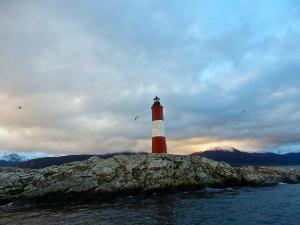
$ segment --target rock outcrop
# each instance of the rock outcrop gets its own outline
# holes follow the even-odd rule
[[[5,203],[15,201],[63,201],[67,199],[92,199],[111,195],[176,190],[211,187],[239,186],[250,185],[266,185],[275,184],[281,182],[292,183],[296,183],[300,182],[300,171],[265,167],[248,167],[234,168],[224,162],[213,161],[203,157],[195,156],[185,156],[165,154],[138,154],[129,156],[118,155],[108,159],[102,159],[98,157],[92,157],[86,161],[69,163],[59,166],[53,166],[41,169],[0,168],[0,203]]]

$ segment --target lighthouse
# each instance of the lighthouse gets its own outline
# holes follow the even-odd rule
[[[163,107],[160,102],[160,99],[156,96],[153,100],[154,100],[154,102],[151,108],[152,112],[152,153],[167,153],[166,139],[165,134],[164,122],[163,111]]]

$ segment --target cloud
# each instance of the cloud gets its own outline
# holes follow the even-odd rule
[[[150,150],[151,124],[150,108],[154,95],[160,95],[164,106],[169,147],[170,152],[185,153],[220,145],[230,145],[247,150],[259,151],[283,149],[287,151],[300,144],[299,115],[300,106],[297,102],[300,96],[299,83],[299,14],[291,1],[270,4],[259,1],[233,1],[225,5],[218,1],[192,1],[186,4],[176,0],[172,5],[159,1],[128,2],[118,1],[42,1],[11,1],[0,3],[0,148],[12,151],[45,151],[55,153],[90,153],[128,150],[145,151]],[[139,121],[134,121],[135,114],[139,114]]]

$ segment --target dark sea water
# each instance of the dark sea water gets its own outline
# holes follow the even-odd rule
[[[300,184],[291,185],[289,184],[280,184],[275,186],[254,188],[249,187],[236,189],[211,189],[188,192],[161,195],[121,197],[113,200],[98,203],[86,204],[82,204],[42,206],[2,206],[0,209],[0,224],[39,224],[43,225],[52,224],[56,225],[65,224],[114,224],[118,225],[129,224],[222,224],[226,225],[235,224],[239,225],[256,224],[300,225]]]

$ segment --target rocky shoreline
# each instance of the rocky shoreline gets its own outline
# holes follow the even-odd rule
[[[0,168],[0,204],[4,204],[12,202],[33,202],[37,201],[42,202],[48,201],[55,202],[62,202],[70,200],[81,199],[91,200],[109,196],[170,191],[198,189],[209,187],[237,187],[253,185],[254,186],[273,185],[281,182],[286,183],[300,183],[300,170],[291,170],[269,167],[254,167],[250,166],[235,168],[224,162],[218,162],[202,157],[190,155],[186,156],[166,154],[139,154],[130,156],[118,155],[108,159],[102,159],[98,157],[92,157],[85,161],[69,163],[58,166],[53,166],[41,169]]]

